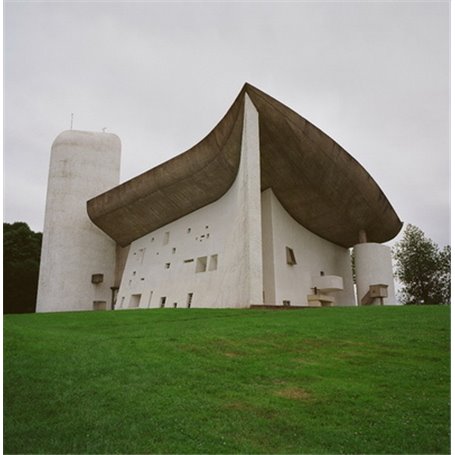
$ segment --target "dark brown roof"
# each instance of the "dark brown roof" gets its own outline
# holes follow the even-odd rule
[[[239,164],[243,117],[243,100],[247,93],[259,113],[261,161],[261,190],[271,188],[283,206],[297,222],[319,236],[344,247],[350,247],[357,243],[359,230],[366,230],[368,241],[381,243],[394,238],[401,229],[402,223],[378,185],[359,163],[326,134],[283,104],[249,84],[245,84],[231,107],[220,122],[201,142],[180,155],[88,201],[87,208],[90,219],[123,247],[154,230],[219,199],[231,186],[236,176]]]

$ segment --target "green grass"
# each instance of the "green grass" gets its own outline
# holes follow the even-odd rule
[[[10,315],[4,317],[4,452],[10,453],[450,453],[450,408],[450,308],[439,307],[386,307],[313,309],[294,311],[167,309],[110,312]]]

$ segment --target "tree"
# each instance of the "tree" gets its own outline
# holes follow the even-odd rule
[[[33,232],[25,222],[16,222],[12,224],[3,223],[4,245],[4,313],[23,313],[35,311],[38,281],[42,236],[42,234]]]
[[[450,246],[445,246],[441,251],[431,239],[425,237],[423,231],[414,225],[408,224],[405,229],[403,238],[393,247],[393,255],[396,262],[396,275],[403,285],[401,293],[403,302],[409,304],[450,304]]]

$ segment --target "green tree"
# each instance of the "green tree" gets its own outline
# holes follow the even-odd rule
[[[441,251],[435,242],[425,236],[422,230],[413,225],[407,224],[403,237],[393,248],[393,253],[396,264],[396,275],[403,285],[401,296],[403,303],[412,304],[450,304],[450,246],[445,246]]]
[[[16,222],[12,224],[6,223],[3,224],[4,256],[4,313],[23,313],[35,311],[38,282],[42,234],[33,232],[25,222]]]

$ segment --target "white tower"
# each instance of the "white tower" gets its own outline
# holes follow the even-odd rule
[[[379,304],[383,304],[392,305],[397,304],[395,294],[395,290],[393,274],[391,251],[388,246],[376,243],[360,243],[354,246],[355,267],[356,271],[357,295],[358,305]]]
[[[114,284],[115,260],[116,243],[91,222],[87,214],[86,207],[87,200],[117,185],[119,181],[121,144],[119,138],[114,134],[77,131],[63,131],[52,144],[43,236],[38,293],[36,311],[41,312],[86,310],[110,308],[111,296],[111,288]]]

